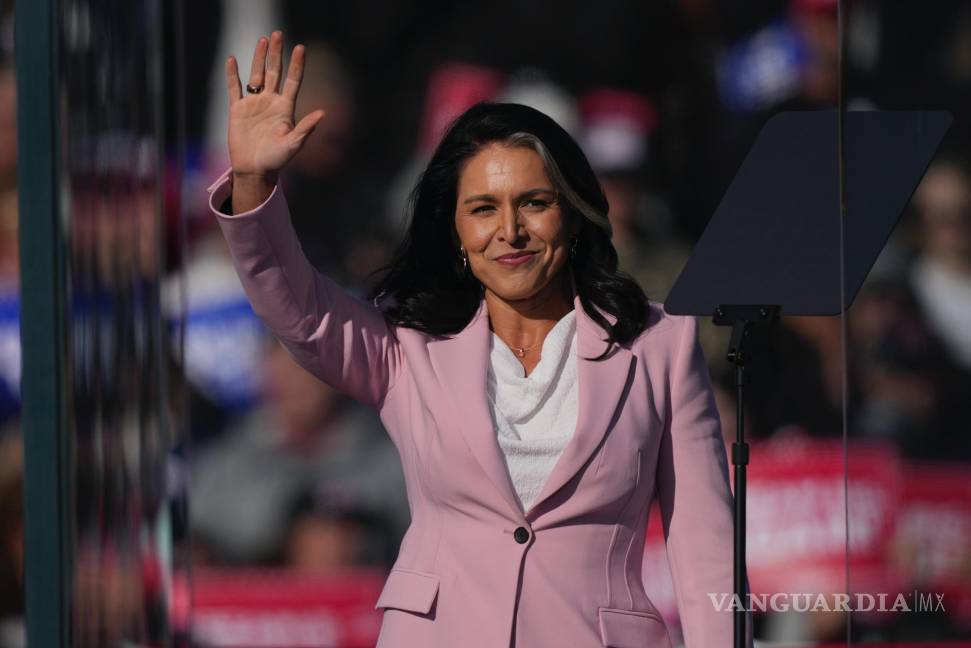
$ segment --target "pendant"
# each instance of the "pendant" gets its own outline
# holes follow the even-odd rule
[[[521,358],[525,356],[525,349],[523,348],[518,348],[518,346],[515,350],[517,356]]]

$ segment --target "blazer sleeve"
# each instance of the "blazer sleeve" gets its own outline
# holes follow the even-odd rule
[[[335,389],[365,404],[379,408],[402,370],[403,355],[393,331],[378,308],[349,294],[333,280],[317,271],[306,258],[291,223],[289,210],[279,183],[265,202],[252,210],[234,215],[224,213],[219,209],[231,195],[231,170],[227,170],[209,189],[209,205],[229,246],[233,264],[254,311],[301,366]]]
[[[698,322],[693,316],[680,317],[680,340],[671,366],[670,407],[659,450],[657,478],[658,499],[666,545],[686,648],[706,648],[732,645],[734,607],[730,606],[734,590],[733,566],[734,504],[728,474],[728,460],[707,367],[698,338]],[[747,646],[752,646],[752,625],[749,611]],[[748,607],[747,591],[741,601]],[[709,594],[723,606],[717,608]]]

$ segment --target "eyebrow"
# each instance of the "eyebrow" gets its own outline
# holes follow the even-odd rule
[[[556,193],[553,189],[545,188],[536,188],[525,191],[516,197],[520,199],[540,194],[551,194],[555,195]],[[479,201],[498,202],[494,195],[488,194],[479,194],[470,197],[464,200],[462,204],[467,204],[472,202]]]

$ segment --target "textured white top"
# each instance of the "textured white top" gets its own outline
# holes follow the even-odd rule
[[[575,311],[570,311],[548,333],[542,344],[540,360],[528,377],[516,355],[496,334],[492,333],[487,389],[497,436],[514,486],[524,513],[529,510],[561,453],[575,432],[577,417],[576,325]]]

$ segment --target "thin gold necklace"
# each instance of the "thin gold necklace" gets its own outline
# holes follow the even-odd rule
[[[525,356],[526,351],[528,351],[534,348],[541,343],[537,343],[529,347],[517,347],[513,346],[512,348],[517,356],[521,358]]]

